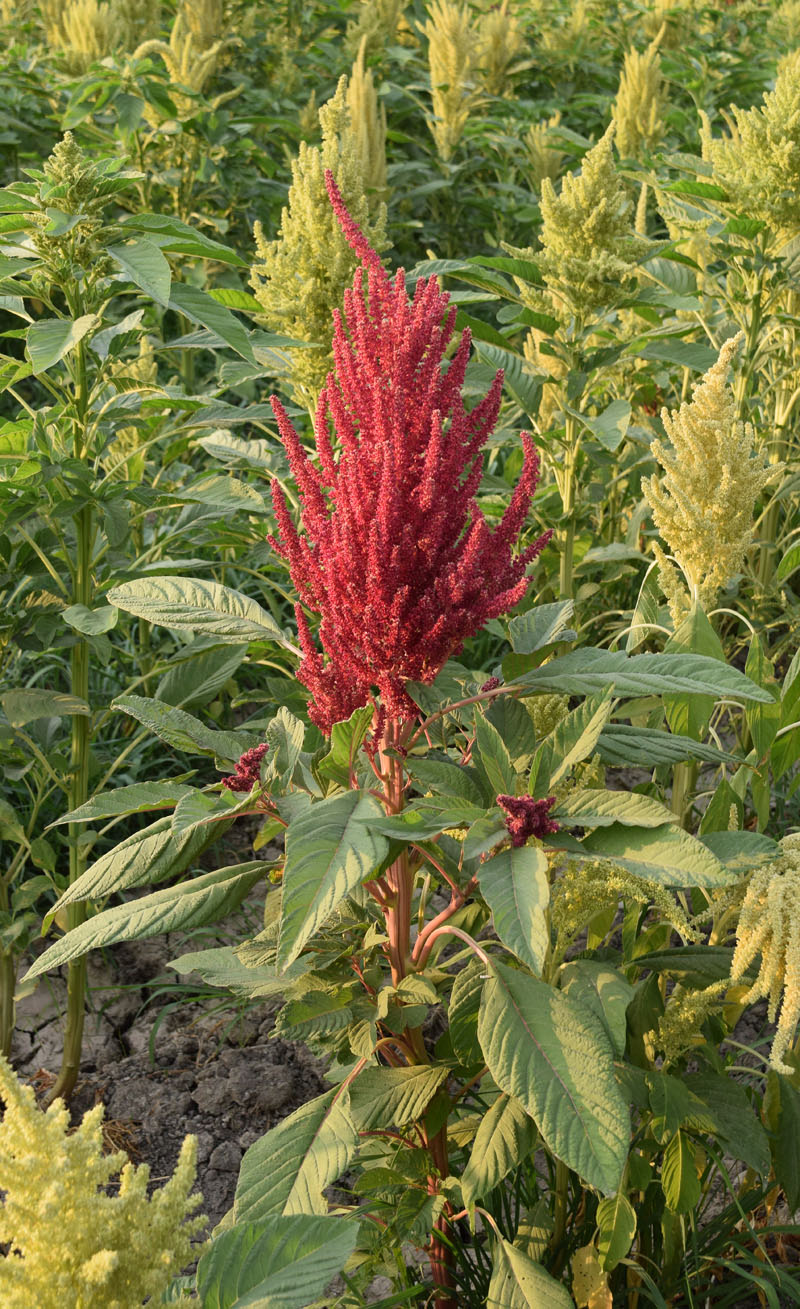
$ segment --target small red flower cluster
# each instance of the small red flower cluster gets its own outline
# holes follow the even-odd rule
[[[269,745],[265,743],[254,747],[244,753],[237,762],[235,774],[222,778],[222,785],[233,792],[249,793],[255,785],[260,782],[260,769],[261,761],[269,749]]]
[[[492,530],[474,501],[482,476],[481,448],[496,422],[501,400],[502,375],[499,371],[486,397],[467,413],[461,397],[470,348],[470,333],[465,330],[448,365],[446,357],[454,332],[456,312],[434,278],[420,279],[410,300],[401,269],[393,281],[347,211],[330,171],[325,178],[331,203],[349,243],[364,263],[344,299],[344,316],[334,311],[334,369],[319,397],[314,426],[317,461],[311,461],[277,397],[271,398],[280,433],[300,495],[302,536],[292,520],[279,485],[272,483],[278,529],[270,544],[287,560],[300,600],[296,612],[303,659],[297,676],[312,691],[311,717],[325,733],[378,693],[388,717],[409,720],[419,712],[404,688],[407,680],[432,683],[447,659],[487,622],[514,607],[527,591],[526,569],[551,537],[548,532],[516,555],[511,553],[527,517],[538,476],[538,457],[530,436],[522,434],[525,462],[503,519]],[[312,639],[304,608],[320,615],[319,640],[325,659]]]
[[[559,824],[547,816],[556,800],[555,796],[542,799],[535,799],[529,796],[515,797],[508,795],[497,795],[497,804],[507,814],[505,821],[513,847],[523,846],[530,837],[540,838],[547,834],[559,831]]]

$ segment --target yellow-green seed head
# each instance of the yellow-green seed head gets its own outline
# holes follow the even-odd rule
[[[695,387],[692,399],[671,414],[665,408],[661,415],[670,446],[654,439],[651,452],[664,470],[663,477],[653,476],[643,483],[643,492],[652,509],[654,521],[687,585],[687,603],[680,603],[676,576],[664,566],[666,557],[659,551],[660,579],[676,622],[692,599],[708,610],[718,593],[741,568],[752,536],[754,507],[760,493],[780,466],[769,464],[763,452],[755,452],[752,426],[736,420],[736,404],[733,390],[727,380],[730,364],[741,340],[741,334],[724,343],[718,359]]]
[[[768,999],[768,1021],[778,1023],[770,1054],[770,1066],[789,1077],[796,1070],[783,1059],[794,1039],[800,1016],[800,833],[782,838],[780,843],[781,858],[759,868],[752,874],[745,896],[737,928],[736,943],[731,969],[731,984],[740,983],[751,964],[760,956],[760,967],[757,979],[742,998],[742,1003],[752,1003],[763,998]]]
[[[617,96],[612,111],[612,118],[616,126],[616,144],[621,157],[633,159],[651,151],[663,136],[664,126],[662,117],[665,101],[665,92],[658,49],[663,30],[643,53],[633,49],[626,53]]]
[[[312,409],[331,367],[332,310],[341,306],[345,288],[351,284],[358,261],[343,234],[331,206],[324,183],[325,170],[331,169],[347,208],[375,250],[386,250],[385,205],[374,196],[370,198],[347,106],[347,77],[342,77],[334,97],[318,111],[323,139],[319,147],[302,143],[292,166],[292,180],[277,239],[268,240],[260,224],[255,226],[256,258],[251,269],[251,284],[269,329],[320,348],[286,350],[289,384],[296,401]]]
[[[366,37],[362,41],[348,84],[346,100],[354,146],[358,155],[361,172],[366,189],[382,199],[386,199],[387,189],[386,136],[386,109],[382,104],[379,110],[378,99],[371,70],[365,70]]]
[[[439,156],[444,162],[450,159],[460,140],[469,117],[477,103],[476,81],[479,52],[479,39],[467,6],[448,0],[432,0],[424,30],[428,40],[428,51],[434,119],[430,125]]]
[[[535,190],[539,191],[545,178],[555,181],[560,175],[565,157],[565,153],[553,143],[553,131],[559,127],[562,112],[557,111],[554,115],[531,126],[524,138],[524,143],[530,164],[530,171]]]
[[[514,61],[526,46],[517,14],[509,9],[509,0],[502,0],[501,4],[494,6],[480,17],[478,24],[478,66],[480,78],[489,95],[499,96],[509,91],[508,77]]]
[[[5,1107],[0,1129],[0,1238],[11,1250],[0,1262],[0,1301],[5,1309],[66,1309],[67,1305],[90,1309],[134,1309],[148,1299],[155,1305],[173,1278],[200,1252],[191,1239],[205,1223],[204,1217],[189,1217],[201,1202],[199,1194],[190,1195],[195,1181],[196,1141],[186,1137],[174,1173],[165,1185],[148,1196],[149,1168],[132,1166],[123,1152],[103,1154],[102,1105],[89,1111],[76,1131],[69,1131],[69,1114],[59,1099],[44,1114],[37,1106],[32,1088],[21,1085],[6,1060],[0,1057],[0,1097]],[[108,1184],[119,1173],[119,1186],[108,1193]]]
[[[762,105],[750,109],[732,108],[731,135],[711,141],[711,156],[715,178],[726,190],[738,214],[763,220],[771,230],[781,229],[790,236],[800,230],[800,49],[781,60],[774,89],[764,94]]]
[[[633,225],[633,205],[625,186],[615,167],[612,153],[613,123],[601,139],[585,156],[580,173],[565,176],[558,197],[549,178],[542,181],[541,202],[542,220],[540,266],[555,303],[580,318],[612,305],[624,294],[624,284],[635,275],[638,260],[648,248],[648,242],[636,236]]]

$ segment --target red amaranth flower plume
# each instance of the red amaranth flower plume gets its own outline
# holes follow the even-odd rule
[[[525,844],[530,837],[540,837],[559,831],[559,824],[548,817],[549,812],[556,800],[555,796],[542,799],[535,799],[531,796],[515,797],[508,795],[497,795],[497,804],[507,815],[505,821],[511,840],[512,846],[519,847]]]
[[[470,332],[464,331],[448,366],[445,355],[454,333],[456,311],[434,279],[420,279],[410,300],[401,269],[392,281],[347,210],[330,172],[326,174],[327,191],[344,233],[363,263],[344,299],[344,316],[334,311],[334,369],[319,397],[314,427],[318,463],[310,460],[277,397],[271,401],[300,496],[303,535],[296,530],[279,485],[272,483],[278,533],[270,542],[287,561],[302,604],[295,607],[303,659],[297,676],[312,691],[311,718],[326,732],[377,693],[391,718],[410,719],[419,711],[405,691],[406,680],[432,682],[448,658],[488,621],[513,608],[527,591],[526,568],[549,540],[549,532],[514,556],[513,549],[527,516],[538,478],[538,458],[530,435],[521,436],[526,460],[502,522],[490,529],[475,500],[482,474],[481,448],[498,419],[503,375],[499,371],[487,395],[468,414],[460,397],[470,349]],[[319,649],[315,646],[302,605],[320,615]],[[335,456],[331,425],[339,448]]]
[[[233,792],[249,793],[256,784],[260,782],[260,769],[261,761],[270,747],[266,743],[254,747],[245,752],[237,762],[235,774],[222,778],[222,785]]]

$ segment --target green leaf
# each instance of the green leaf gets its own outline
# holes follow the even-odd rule
[[[601,1264],[604,1270],[611,1272],[628,1253],[636,1233],[637,1224],[636,1213],[627,1198],[622,1192],[613,1197],[605,1198],[599,1202],[596,1215],[596,1222],[599,1229],[598,1250]]]
[[[603,447],[611,453],[615,453],[625,438],[630,423],[631,405],[626,399],[615,399],[603,413],[596,417],[590,417],[585,414],[579,414],[580,420],[593,434]]]
[[[273,1214],[256,1223],[238,1224],[220,1232],[200,1259],[197,1271],[197,1289],[204,1309],[301,1309],[321,1294],[353,1253],[358,1237],[358,1224],[336,1216],[288,1215]]]
[[[496,962],[491,964],[479,1018],[478,1037],[490,1071],[500,1089],[516,1097],[535,1120],[547,1147],[590,1185],[608,1195],[619,1189],[630,1137],[628,1111],[614,1076],[614,1055],[605,1030],[593,1014],[547,984]]]
[[[559,781],[576,765],[592,755],[611,713],[612,707],[609,691],[603,696],[589,698],[565,716],[542,742],[535,753],[530,772],[530,785],[533,793],[539,796],[550,794]]]
[[[170,817],[162,817],[147,827],[131,835],[111,850],[106,852],[69,887],[45,918],[43,926],[45,931],[56,911],[73,902],[81,900],[101,900],[115,892],[158,882],[170,875],[182,872],[210,842],[216,834],[209,830],[184,833],[177,837],[171,832]]]
[[[475,342],[476,355],[479,359],[490,364],[494,368],[503,370],[504,387],[527,415],[535,417],[538,411],[543,385],[543,377],[534,372],[531,365],[522,357],[511,351],[484,341]]]
[[[327,1214],[328,1204],[323,1192],[348,1170],[358,1144],[358,1137],[350,1116],[346,1093],[338,1086],[304,1104],[249,1147],[242,1160],[233,1207],[234,1222],[258,1222],[272,1214]]]
[[[696,602],[667,643],[665,649],[667,653],[678,653],[699,654],[725,663],[725,654],[718,637],[702,608]],[[684,734],[699,740],[705,736],[708,722],[714,706],[714,696],[683,696],[677,698],[665,697],[665,715],[670,728],[675,733]]]
[[[552,815],[564,826],[608,826],[617,823],[627,826],[654,828],[674,822],[675,814],[660,802],[648,796],[632,792],[594,789],[580,789],[571,792],[553,808]]]
[[[141,239],[122,245],[108,247],[106,253],[115,261],[127,278],[137,286],[149,297],[165,308],[169,307],[172,277],[170,267],[159,246],[145,239]]]
[[[776,1177],[784,1191],[789,1212],[794,1213],[800,1206],[800,1152],[797,1145],[800,1140],[800,1092],[786,1076],[779,1076],[780,1096],[780,1113],[773,1157]]]
[[[220,731],[206,727],[200,720],[184,711],[156,699],[127,694],[114,700],[111,707],[129,715],[148,728],[168,744],[184,752],[205,754],[235,764],[244,752],[255,743],[254,738],[233,732]]]
[[[375,1126],[402,1126],[419,1119],[448,1075],[449,1070],[446,1066],[425,1064],[408,1067],[366,1067],[355,1079],[350,1089],[352,1115],[356,1126],[361,1132]]]
[[[440,796],[463,801],[477,807],[483,807],[490,798],[482,793],[473,770],[450,759],[438,758],[425,758],[421,759],[411,756],[407,761],[408,773],[426,789],[432,789]]]
[[[516,678],[514,684],[537,691],[581,695],[603,694],[613,683],[613,693],[618,696],[635,697],[657,694],[706,694],[740,700],[771,701],[772,697],[737,670],[712,658],[687,654],[653,654],[633,655],[591,648],[582,648],[559,657]]]
[[[701,837],[702,843],[729,869],[738,877],[754,870],[758,866],[779,857],[781,852],[778,842],[762,833],[745,830],[741,831],[717,831],[704,833]]]
[[[69,607],[62,612],[62,618],[70,627],[86,635],[95,636],[104,634],[113,629],[116,625],[118,618],[118,610],[112,606],[103,606],[97,609],[93,610],[82,604],[76,604]]]
[[[493,1269],[486,1302],[486,1309],[574,1309],[574,1302],[565,1287],[550,1276],[542,1266],[531,1259],[521,1250],[504,1239],[493,1244]]]
[[[475,714],[475,738],[477,750],[477,761],[486,776],[491,794],[493,798],[500,794],[513,794],[516,782],[516,773],[501,735],[478,708]]]
[[[665,337],[651,342],[637,352],[637,357],[652,361],[668,363],[700,373],[706,372],[717,360],[717,352],[702,343],[687,342],[675,337]]]
[[[794,542],[786,552],[780,562],[777,569],[776,576],[776,581],[780,583],[800,566],[800,540]]]
[[[709,1070],[683,1076],[687,1090],[702,1101],[716,1125],[717,1131],[726,1152],[755,1170],[762,1177],[768,1176],[770,1169],[770,1151],[768,1138],[743,1085],[731,1077]]]
[[[734,757],[710,746],[698,742],[687,736],[674,735],[666,731],[638,727],[622,723],[610,723],[603,729],[597,744],[597,750],[604,762],[617,766],[641,765],[653,768],[661,764],[671,764],[693,759],[711,763],[731,763]]]
[[[156,689],[156,698],[172,706],[181,707],[210,702],[232,677],[245,659],[247,651],[247,645],[226,646],[221,649],[208,649],[203,642],[200,651],[192,654],[192,646],[186,647],[182,652],[183,657],[169,668],[160,681]]]
[[[349,786],[351,769],[355,768],[359,750],[369,730],[373,715],[373,706],[365,706],[355,710],[347,720],[334,724],[331,731],[329,752],[318,763],[317,770],[320,775],[331,778],[343,786]]]
[[[733,953],[733,947],[699,945],[673,946],[666,950],[656,950],[637,956],[634,962],[637,968],[662,972],[686,980],[687,984],[698,988],[707,986],[714,982],[726,979],[730,976]]]
[[[666,1074],[660,1070],[653,1070],[646,1075],[649,1092],[649,1100],[653,1115],[652,1129],[657,1141],[662,1142],[670,1140],[691,1114],[691,1102],[688,1089],[680,1078]]]
[[[530,654],[551,644],[559,639],[569,640],[575,638],[567,630],[567,625],[574,613],[574,603],[570,600],[564,600],[555,603],[536,606],[524,614],[514,617],[508,624],[509,639],[514,652],[520,654]]]
[[[637,875],[665,886],[678,887],[709,887],[729,885],[735,878],[735,874],[727,870],[705,845],[680,828],[667,826],[651,829],[629,828],[617,823],[609,827],[596,829],[582,841],[582,846],[589,856],[609,858]]]
[[[274,641],[297,653],[296,649],[265,610],[257,602],[234,590],[214,582],[188,578],[166,576],[134,580],[111,589],[107,598],[120,608],[152,623],[177,630],[186,629],[232,644],[254,641]]]
[[[166,966],[183,975],[195,972],[209,985],[229,990],[235,995],[250,998],[259,998],[279,996],[286,990],[288,984],[306,973],[311,965],[309,960],[299,960],[283,974],[278,974],[274,966],[266,963],[255,966],[249,966],[241,962],[233,947],[225,946],[188,953],[168,962]]]
[[[100,323],[95,314],[82,315],[77,320],[63,319],[43,319],[32,323],[27,332],[27,355],[35,375],[41,374],[58,362],[68,353],[93,329]]]
[[[379,833],[370,829],[370,821],[381,819],[383,811],[377,800],[364,792],[354,790],[332,796],[311,806],[290,824],[287,832],[281,920],[278,951],[278,966],[283,969],[297,957],[306,943],[345,897],[370,876],[388,852],[388,841]]]
[[[286,788],[291,781],[302,751],[305,735],[304,724],[282,705],[266,730],[266,739],[269,749],[263,765],[263,774],[265,786],[272,791],[279,792]]]
[[[448,1010],[448,1029],[453,1052],[465,1068],[480,1066],[484,1060],[477,1036],[477,1023],[484,980],[482,965],[472,958],[462,969],[457,971],[453,979]]]
[[[257,488],[228,474],[212,475],[191,485],[181,487],[174,492],[175,499],[209,506],[213,509],[219,509],[221,516],[245,515],[250,514],[261,516],[269,514],[271,510],[264,498]]]
[[[659,609],[661,600],[657,567],[653,564],[648,569],[641,584],[632,616],[625,647],[626,653],[630,654],[646,641],[654,627],[658,626]]]
[[[744,671],[753,681],[771,691],[773,697],[773,704],[748,706],[745,715],[747,724],[759,759],[764,759],[768,753],[780,726],[781,708],[778,697],[778,689],[774,677],[774,668],[757,633],[752,636]]]
[[[193,880],[163,889],[148,896],[107,909],[74,928],[45,951],[36,961],[26,976],[30,979],[82,956],[90,950],[125,940],[135,940],[177,930],[187,931],[211,923],[237,908],[245,896],[271,866],[260,860],[213,871]]]
[[[175,283],[171,289],[170,307],[194,323],[206,328],[248,362],[256,362],[252,347],[244,325],[227,309],[218,303],[200,288],[188,283]]]
[[[538,1132],[534,1121],[519,1102],[512,1097],[501,1093],[483,1116],[473,1144],[469,1161],[461,1179],[464,1203],[468,1206],[485,1198],[512,1171],[519,1167],[532,1152],[538,1140]]]
[[[537,974],[541,975],[549,946],[549,929],[546,914],[549,898],[548,863],[543,850],[533,845],[505,850],[480,865],[478,872],[481,892],[493,915],[494,927],[500,941]]]
[[[68,812],[50,824],[49,827],[75,822],[93,822],[104,821],[108,818],[134,814],[159,808],[173,808],[184,796],[194,793],[194,787],[167,781],[137,783],[121,787],[113,791],[102,792],[74,810]]]
[[[247,262],[232,250],[172,216],[138,213],[126,216],[121,221],[120,226],[148,233],[162,250],[214,260],[247,268]]]
[[[32,688],[12,690],[0,695],[0,703],[10,725],[15,728],[23,727],[28,723],[41,718],[83,715],[90,715],[90,706],[81,699],[74,696]]]
[[[661,1178],[663,1191],[668,1208],[675,1214],[684,1214],[692,1212],[700,1198],[701,1186],[696,1167],[694,1152],[690,1141],[684,1132],[678,1131],[669,1143],[664,1153]]]
[[[626,1047],[627,1009],[634,995],[634,989],[624,976],[609,964],[593,960],[579,959],[562,966],[560,977],[561,990],[584,1008],[590,1009],[604,1027],[616,1056],[621,1059]]]

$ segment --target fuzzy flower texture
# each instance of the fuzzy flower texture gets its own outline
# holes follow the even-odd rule
[[[261,761],[270,747],[266,743],[251,748],[242,755],[236,765],[235,774],[222,778],[222,785],[234,793],[249,793],[260,780]]]
[[[272,484],[278,531],[270,543],[287,560],[300,600],[296,612],[303,657],[298,676],[312,693],[310,716],[324,732],[379,695],[382,710],[394,719],[411,719],[419,712],[404,688],[408,680],[432,683],[446,661],[485,623],[514,607],[528,590],[526,570],[548,541],[550,532],[515,554],[515,546],[528,514],[538,475],[538,458],[530,436],[522,434],[526,460],[503,519],[491,529],[475,501],[482,474],[482,446],[498,418],[503,374],[498,373],[487,395],[468,414],[460,397],[470,349],[470,333],[463,333],[448,366],[444,360],[454,333],[456,311],[434,279],[420,279],[410,301],[401,269],[393,280],[347,211],[330,172],[325,183],[339,223],[362,264],[344,298],[344,316],[334,311],[334,369],[319,397],[315,419],[316,462],[308,456],[278,399],[271,401],[300,496],[302,532],[294,525],[279,485]],[[311,636],[305,609],[320,615],[319,650]]]

